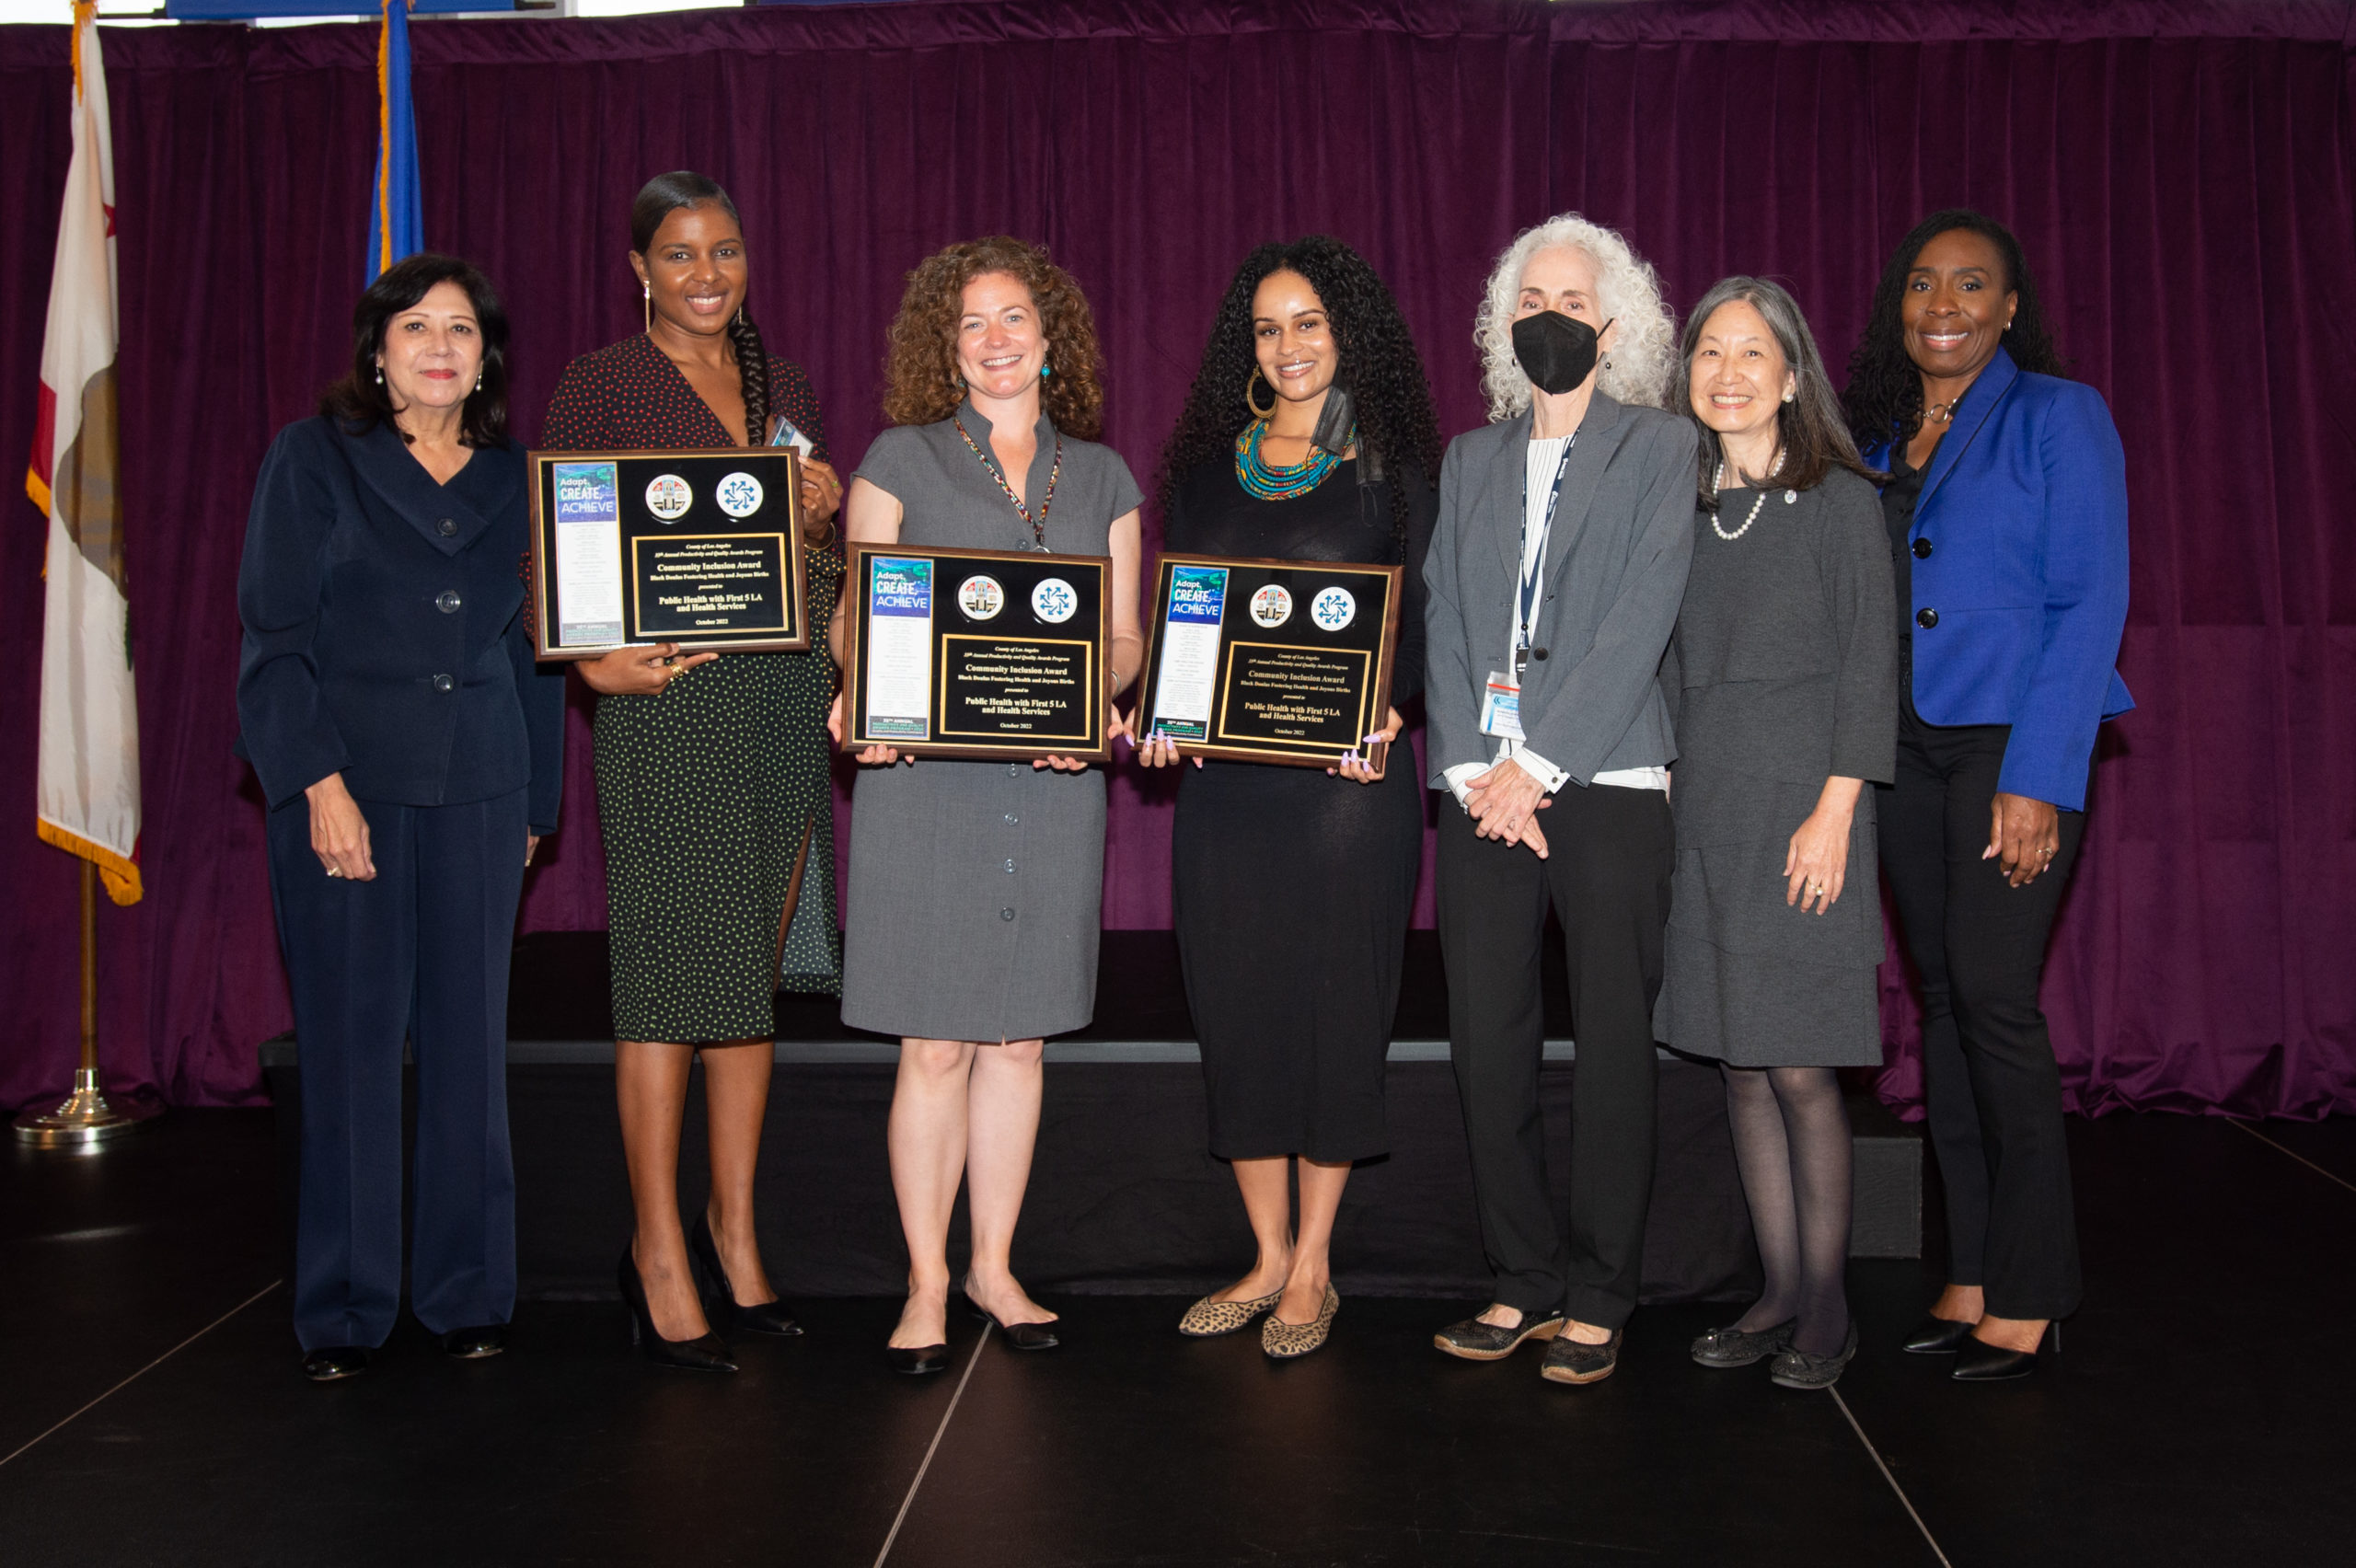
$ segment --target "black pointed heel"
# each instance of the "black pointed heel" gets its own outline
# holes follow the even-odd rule
[[[1011,1349],[1030,1351],[1056,1348],[1060,1343],[1051,1322],[1002,1323],[975,1301],[970,1295],[962,1293],[967,1308],[976,1318],[998,1328]]]
[[[1957,1354],[1970,1337],[1974,1323],[1926,1315],[1901,1343],[1905,1353],[1930,1355]]]
[[[631,1247],[627,1244],[618,1265],[618,1282],[624,1303],[630,1315],[632,1343],[649,1362],[672,1368],[709,1372],[733,1373],[738,1369],[724,1343],[711,1332],[693,1340],[674,1342],[661,1338],[655,1330]]]
[[[706,1215],[699,1215],[690,1237],[691,1252],[705,1273],[714,1294],[706,1302],[708,1316],[717,1302],[718,1313],[730,1326],[756,1333],[781,1336],[799,1336],[804,1332],[794,1319],[791,1309],[781,1298],[747,1306],[736,1303],[732,1286],[720,1257]]]
[[[2029,1351],[2012,1350],[1969,1337],[1958,1349],[1958,1361],[1950,1376],[1957,1381],[1992,1381],[2014,1379],[2029,1375],[2036,1370],[2046,1355],[2060,1355],[2059,1321],[2049,1322],[2037,1348]]]

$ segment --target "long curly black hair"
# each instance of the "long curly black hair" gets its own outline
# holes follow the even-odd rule
[[[1861,448],[1910,440],[1919,432],[1923,405],[1920,371],[1905,351],[1900,313],[1906,282],[1923,249],[1938,235],[1963,230],[1986,237],[1999,251],[2005,276],[2005,289],[2017,294],[2017,308],[2004,344],[2020,371],[2059,376],[2067,369],[2053,342],[2041,299],[2016,237],[2004,224],[1975,210],[1954,207],[1931,213],[1910,230],[1894,251],[1877,285],[1865,331],[1851,359],[1842,402],[1853,434]]]
[[[1261,281],[1280,271],[1295,271],[1310,282],[1330,317],[1340,355],[1334,383],[1351,393],[1360,447],[1379,455],[1388,478],[1394,534],[1404,542],[1409,513],[1406,468],[1426,487],[1436,487],[1443,450],[1427,378],[1410,333],[1388,288],[1358,252],[1336,238],[1313,235],[1289,244],[1270,242],[1256,248],[1241,264],[1222,299],[1196,375],[1175,429],[1164,448],[1158,474],[1158,493],[1166,511],[1182,477],[1202,461],[1232,459],[1235,440],[1253,417],[1246,405],[1246,387],[1257,364],[1253,340],[1253,299]]]

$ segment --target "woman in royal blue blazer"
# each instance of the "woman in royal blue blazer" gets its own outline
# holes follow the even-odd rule
[[[2017,241],[2000,223],[1960,208],[1932,214],[1902,240],[1880,282],[1843,400],[1865,460],[1890,472],[1882,498],[1897,574],[1901,696],[1896,779],[1879,804],[1879,849],[1905,941],[1922,978],[1925,1090],[1932,1137],[1947,1196],[1950,1281],[1905,1346],[1920,1354],[1956,1354],[1956,1378],[1984,1381],[2031,1371],[2051,1322],[2074,1311],[2082,1289],[2058,1070],[2038,995],[2047,939],[2084,833],[2087,779],[2097,725],[2132,706],[2115,667],[2128,601],[2127,502],[2121,442],[2099,393],[2064,378]]]
[[[458,259],[422,254],[387,268],[355,306],[352,369],[323,397],[320,414],[282,430],[262,464],[239,568],[241,744],[267,796],[269,871],[301,1054],[303,1110],[294,1314],[306,1377],[327,1382],[358,1374],[392,1328],[401,1284],[403,1037],[414,1049],[418,1104],[410,1294],[413,1313],[453,1356],[499,1355],[516,1291],[514,1194],[504,1092],[507,964],[525,863],[558,818],[564,695],[562,675],[537,674],[522,617],[527,527],[524,455],[505,439],[504,312],[486,278]]]

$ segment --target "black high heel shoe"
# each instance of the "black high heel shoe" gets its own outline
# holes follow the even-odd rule
[[[699,1215],[689,1239],[693,1255],[704,1270],[719,1305],[719,1313],[731,1326],[756,1333],[781,1336],[797,1336],[804,1332],[782,1298],[747,1306],[737,1303],[709,1226],[708,1216]],[[710,1314],[713,1301],[707,1299],[707,1313]]]
[[[674,1342],[661,1338],[654,1328],[641,1277],[635,1263],[632,1247],[627,1244],[618,1265],[618,1281],[624,1304],[630,1313],[632,1343],[649,1361],[660,1366],[687,1370],[733,1373],[738,1369],[722,1340],[710,1331],[698,1339]]]
[[[1051,1322],[1002,1323],[973,1299],[970,1294],[961,1291],[966,1305],[976,1318],[998,1328],[1011,1349],[1028,1351],[1056,1348],[1060,1343]]]
[[[1921,1355],[1956,1355],[1970,1338],[1975,1323],[1927,1315],[1908,1335],[1900,1346],[1906,1353]]]
[[[2059,1320],[2050,1321],[2036,1349],[2028,1351],[2008,1349],[1969,1336],[1958,1351],[1958,1360],[1950,1377],[1958,1381],[1990,1381],[2017,1378],[2036,1370],[2045,1355],[2060,1355]]]

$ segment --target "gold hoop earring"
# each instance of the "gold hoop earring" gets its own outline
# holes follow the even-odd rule
[[[1271,403],[1264,409],[1253,398],[1251,388],[1254,381],[1266,381],[1256,363],[1247,379],[1243,394],[1247,408],[1256,419],[1265,421],[1270,420],[1276,409],[1277,396],[1273,384],[1268,384],[1271,394]]]
[[[644,305],[644,325],[647,331],[651,333],[652,319],[651,300],[651,282],[642,283]]]

